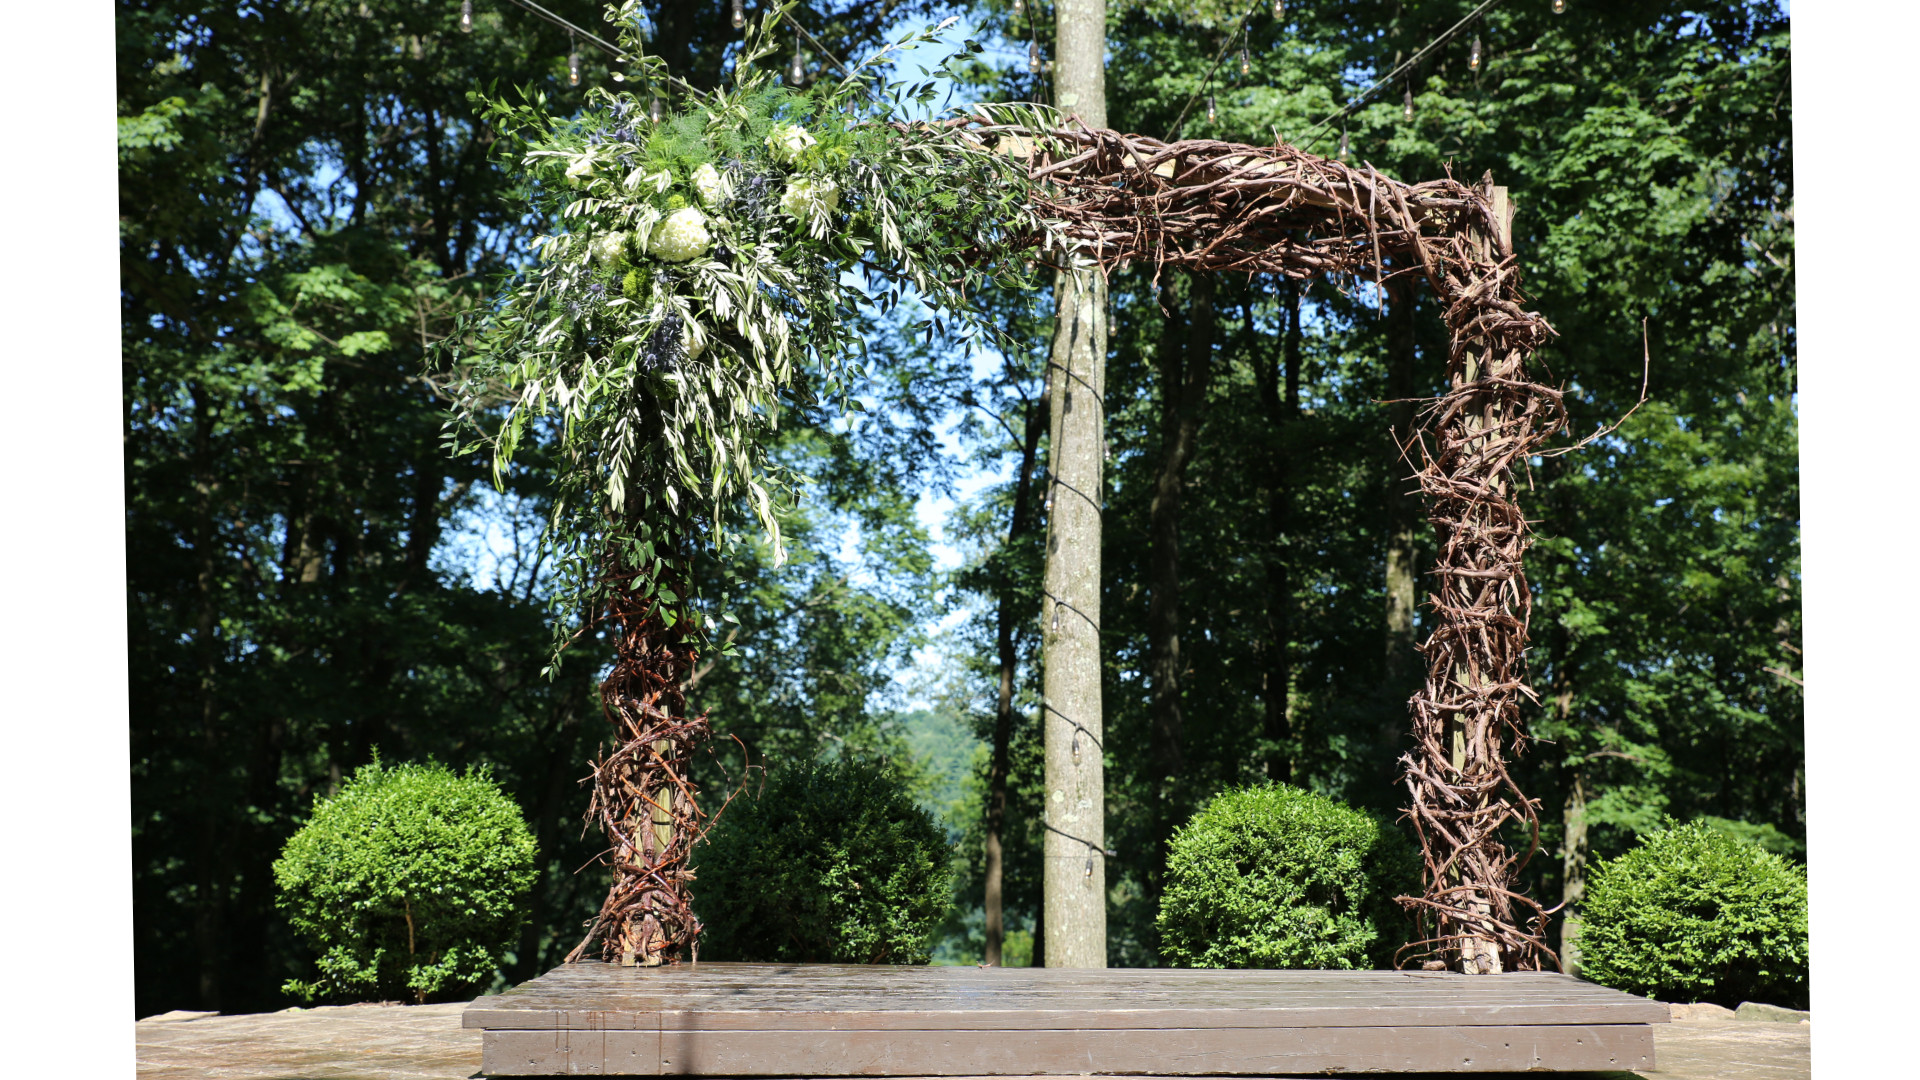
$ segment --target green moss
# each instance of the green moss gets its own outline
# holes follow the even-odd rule
[[[1593,868],[1581,909],[1578,933],[1582,976],[1607,986],[1678,1002],[1711,1002],[1731,1007],[1747,1000],[1806,1008],[1808,959],[1807,880],[1804,867],[1734,837],[1704,820],[1650,834],[1639,846]]]
[[[695,907],[706,926],[701,945],[701,958],[754,961],[925,964],[931,958],[931,936],[950,904],[951,873],[947,840],[932,816],[914,802],[905,783],[888,768],[870,763],[839,761],[795,768],[773,774],[759,797],[738,799],[724,812],[698,856]]]
[[[496,973],[500,954],[524,921],[523,900],[534,879],[534,843],[518,808],[483,771],[460,776],[439,765],[383,766],[377,761],[358,770],[334,797],[316,800],[311,818],[288,842],[272,868],[280,891],[278,904],[296,930],[317,952],[315,979],[289,981],[283,989],[306,1000],[450,1000],[484,986]]]
[[[1293,787],[1272,784],[1223,792],[1204,807],[1171,839],[1167,876],[1157,920],[1163,960],[1177,967],[1352,968],[1388,965],[1410,924],[1392,897],[1418,891],[1418,861],[1411,844],[1388,823],[1367,813]]]

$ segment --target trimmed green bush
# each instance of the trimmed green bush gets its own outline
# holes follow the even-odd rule
[[[1581,907],[1577,936],[1583,977],[1611,987],[1675,1002],[1709,1002],[1731,1007],[1748,1000],[1805,1009],[1808,997],[1807,877],[1804,867],[1738,839],[1702,820],[1648,835],[1637,847],[1593,867]]]
[[[883,765],[845,760],[795,767],[772,774],[759,797],[737,799],[720,817],[698,857],[695,907],[706,926],[701,945],[702,958],[746,961],[923,964],[931,959],[931,936],[947,911],[952,887],[949,845],[936,820],[912,800],[903,781]]]
[[[317,951],[317,979],[288,981],[282,989],[306,1000],[450,1000],[484,986],[496,974],[501,954],[525,920],[523,901],[535,877],[534,843],[517,805],[482,771],[460,776],[439,765],[383,766],[377,761],[356,771],[332,798],[317,798],[309,821],[290,839],[272,868],[280,891],[278,903],[298,933]]]
[[[1419,893],[1419,863],[1413,845],[1390,824],[1369,813],[1291,786],[1269,784],[1228,791],[1213,799],[1173,836],[1158,920],[1162,959],[1173,966],[1247,968],[1353,968],[1387,966],[1412,925],[1392,897]]]

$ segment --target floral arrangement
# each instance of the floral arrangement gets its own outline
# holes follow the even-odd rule
[[[559,227],[534,242],[536,260],[504,287],[492,308],[465,326],[449,351],[456,376],[452,438],[459,449],[490,448],[498,475],[551,425],[569,462],[567,488],[547,539],[562,555],[564,584],[555,608],[577,614],[604,588],[609,557],[649,579],[677,576],[659,560],[685,557],[693,541],[728,548],[736,508],[748,510],[781,556],[777,506],[795,487],[763,454],[789,396],[843,390],[842,362],[860,349],[858,307],[872,301],[891,311],[907,284],[961,337],[995,333],[970,315],[965,298],[991,277],[1009,285],[1031,285],[1018,261],[995,258],[1048,226],[1028,209],[1025,161],[993,151],[957,123],[904,123],[910,102],[929,103],[932,84],[883,83],[878,73],[887,53],[936,36],[954,20],[894,43],[836,82],[801,91],[780,85],[759,63],[770,55],[783,8],[770,11],[739,57],[732,86],[710,94],[691,93],[643,50],[632,4],[609,12],[629,53],[616,77],[639,91],[594,90],[577,118],[554,118],[537,97],[517,105],[481,97],[486,119],[510,139],[534,207]],[[995,122],[1048,128],[1036,106],[978,106]],[[676,102],[658,121],[648,119],[650,96]],[[797,362],[810,369],[804,386],[795,377]]]

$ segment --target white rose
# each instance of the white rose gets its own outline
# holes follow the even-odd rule
[[[617,231],[603,234],[592,242],[591,251],[595,261],[606,267],[617,267],[623,260],[626,234]]]
[[[729,184],[711,163],[703,163],[692,172],[690,179],[692,184],[704,204],[711,208],[718,207],[729,195]]]
[[[782,211],[796,218],[804,220],[813,213],[829,213],[838,208],[841,191],[833,180],[823,177],[798,177],[789,182],[780,200],[780,207]]]
[[[776,125],[767,136],[766,145],[776,160],[789,164],[793,163],[806,148],[816,145],[816,140],[803,128],[797,125]]]
[[[686,207],[671,213],[653,232],[649,241],[649,251],[655,256],[669,262],[684,262],[705,253],[711,241],[704,214],[696,208]]]
[[[566,171],[566,178],[578,186],[584,186],[594,175],[595,163],[592,154],[583,154],[573,159]]]

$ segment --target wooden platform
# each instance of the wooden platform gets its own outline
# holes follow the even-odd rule
[[[1280,1076],[1308,1073],[1646,1070],[1653,1066],[1652,1024],[1668,1021],[1667,1006],[1555,974],[1472,976],[1425,972],[798,966],[711,963],[651,969],[585,963],[560,968],[505,993],[477,1000],[463,1013],[463,1026],[484,1029],[482,1072],[488,1075],[648,1075],[840,1077],[1035,1076],[1049,1075]]]

